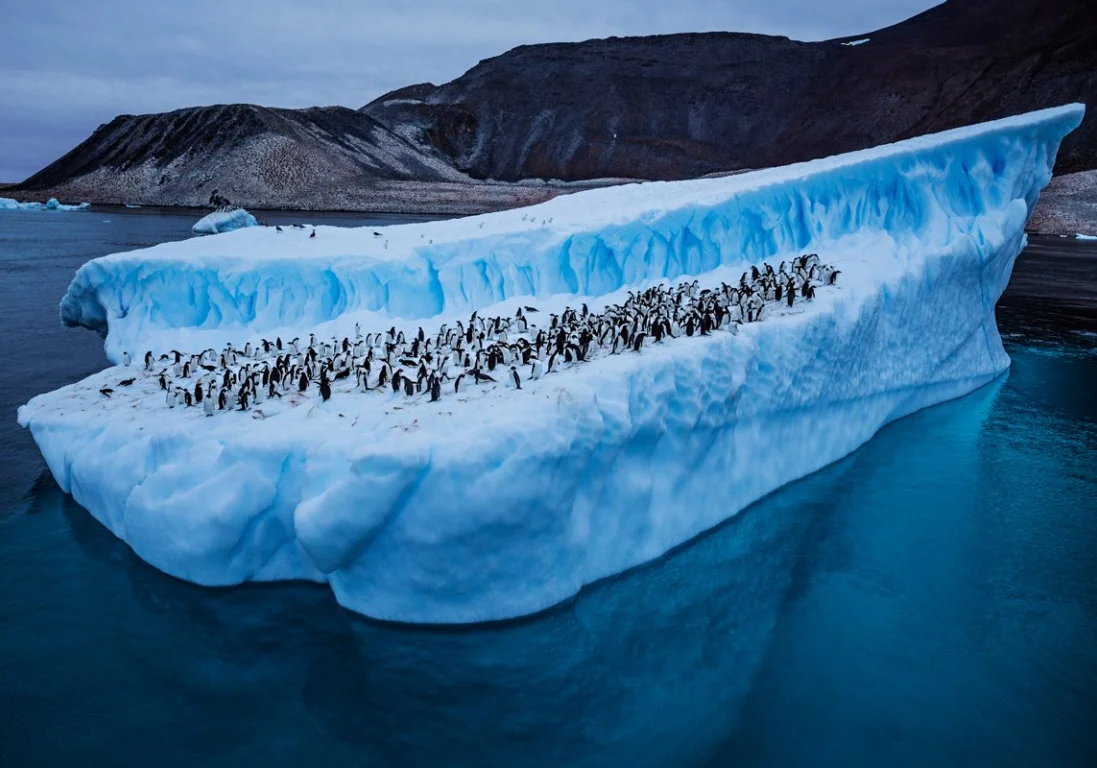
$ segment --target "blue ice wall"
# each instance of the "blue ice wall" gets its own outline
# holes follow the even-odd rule
[[[701,274],[719,265],[757,263],[774,254],[823,248],[826,243],[851,232],[880,231],[911,247],[942,246],[961,236],[980,237],[981,215],[1003,210],[1013,200],[1023,200],[1029,212],[1049,179],[1059,142],[1081,121],[1083,107],[1071,105],[817,161],[731,177],[684,182],[638,184],[579,193],[525,209],[451,221],[383,228],[381,237],[371,229],[321,228],[316,239],[304,232],[256,228],[99,258],[80,269],[61,304],[62,321],[108,332],[107,353],[116,362],[124,350],[160,349],[180,340],[179,330],[220,331],[206,336],[220,341],[282,329],[312,326],[360,309],[409,319],[456,313],[518,295],[537,296],[566,293],[594,296],[646,280]]]

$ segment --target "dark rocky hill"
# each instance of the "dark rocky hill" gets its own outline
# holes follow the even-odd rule
[[[410,141],[444,155],[473,177],[509,180],[532,177],[570,179],[607,177],[675,179],[728,170],[777,165],[841,152],[1072,101],[1097,102],[1097,9],[1091,0],[953,0],[897,25],[859,36],[869,41],[849,46],[855,38],[806,44],[785,38],[728,33],[691,34],[524,46],[483,62],[444,86],[416,85],[383,96],[361,109]],[[1090,116],[1062,147],[1059,171],[1097,168],[1097,118]]]
[[[248,105],[220,105],[184,109],[162,114],[117,117],[63,157],[23,182],[16,191],[50,190],[65,198],[149,204],[206,205],[213,191],[243,205],[282,207],[340,190],[353,190],[371,186],[390,187],[397,182],[467,183],[469,179],[431,151],[412,145],[367,115],[341,106],[299,110],[277,109]]]

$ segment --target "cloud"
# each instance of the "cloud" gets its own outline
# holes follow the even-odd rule
[[[287,0],[193,0],[187,3],[150,4],[145,0],[83,0],[80,4],[14,3],[5,8],[0,40],[0,181],[21,179],[55,159],[117,114],[154,112],[201,104],[246,102],[289,107],[340,104],[355,108],[394,88],[421,81],[445,82],[458,76],[478,62],[520,44],[631,35],[720,30],[781,34],[807,40],[855,34],[892,23],[932,6],[934,0],[830,0],[739,0],[731,3],[714,0],[558,0],[552,4],[489,0],[421,0],[417,2],[322,0],[304,3]]]

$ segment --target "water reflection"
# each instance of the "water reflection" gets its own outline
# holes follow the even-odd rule
[[[1077,614],[1078,588],[1085,594],[1095,527],[1083,510],[1062,511],[1093,494],[1096,480],[1084,468],[1097,450],[1094,407],[1087,393],[1097,358],[1045,359],[1045,352],[1015,347],[1010,378],[895,423],[853,456],[774,494],[719,528],[656,562],[585,590],[577,600],[526,620],[472,628],[434,629],[374,623],[338,608],[326,589],[312,585],[257,585],[211,590],[176,581],[145,565],[42,474],[27,495],[19,524],[36,526],[39,535],[9,555],[12,596],[4,604],[19,630],[0,634],[0,672],[20,704],[21,729],[5,743],[16,763],[50,764],[72,753],[89,762],[119,763],[119,733],[129,760],[174,764],[248,762],[398,765],[556,765],[817,764],[823,756],[850,764],[913,758],[927,762],[980,756],[957,745],[966,733],[1001,740],[1000,757],[1089,744],[1061,728],[1092,695],[1093,655],[1081,638],[1097,615]],[[1010,695],[1019,668],[1042,695],[1017,701]],[[1069,521],[1070,538],[1048,544],[1051,521]],[[1052,604],[1045,598],[1058,584],[1069,589]],[[1022,628],[1039,614],[1037,634]],[[1032,498],[1048,506],[1033,513]]]
[[[842,479],[855,459],[832,467],[771,498],[660,561],[587,589],[577,600],[529,619],[473,628],[432,629],[376,623],[337,608],[326,589],[309,585],[256,585],[220,590],[201,589],[172,579],[145,565],[43,474],[29,495],[29,512],[45,517],[60,513],[80,551],[81,575],[63,586],[86,615],[81,642],[104,645],[104,654],[126,658],[154,702],[154,690],[180,691],[207,715],[238,719],[234,705],[275,709],[275,728],[321,735],[323,744],[361,760],[416,764],[665,765],[699,761],[733,730],[784,604],[805,572],[804,545],[849,490]],[[94,620],[95,604],[104,600],[104,582],[126,588],[109,596],[120,620],[135,631],[118,633]],[[107,692],[116,681],[97,677],[86,682]],[[257,732],[252,749],[265,751]]]

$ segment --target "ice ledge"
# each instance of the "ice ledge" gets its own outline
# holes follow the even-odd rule
[[[95,259],[79,270],[61,304],[61,321],[109,333],[105,349],[110,360],[121,361],[122,352],[164,351],[175,346],[217,346],[249,334],[275,334],[332,320],[346,313],[364,311],[409,319],[454,314],[516,296],[597,295],[646,280],[700,274],[723,264],[756,263],[778,253],[818,248],[820,243],[860,229],[888,230],[895,237],[937,246],[971,229],[978,213],[1020,198],[1031,211],[1040,190],[1047,184],[1060,140],[1081,122],[1084,106],[1070,105],[811,162],[723,178],[605,188],[561,197],[531,208],[448,221],[370,229],[319,227],[315,239],[305,230],[257,227]]]

